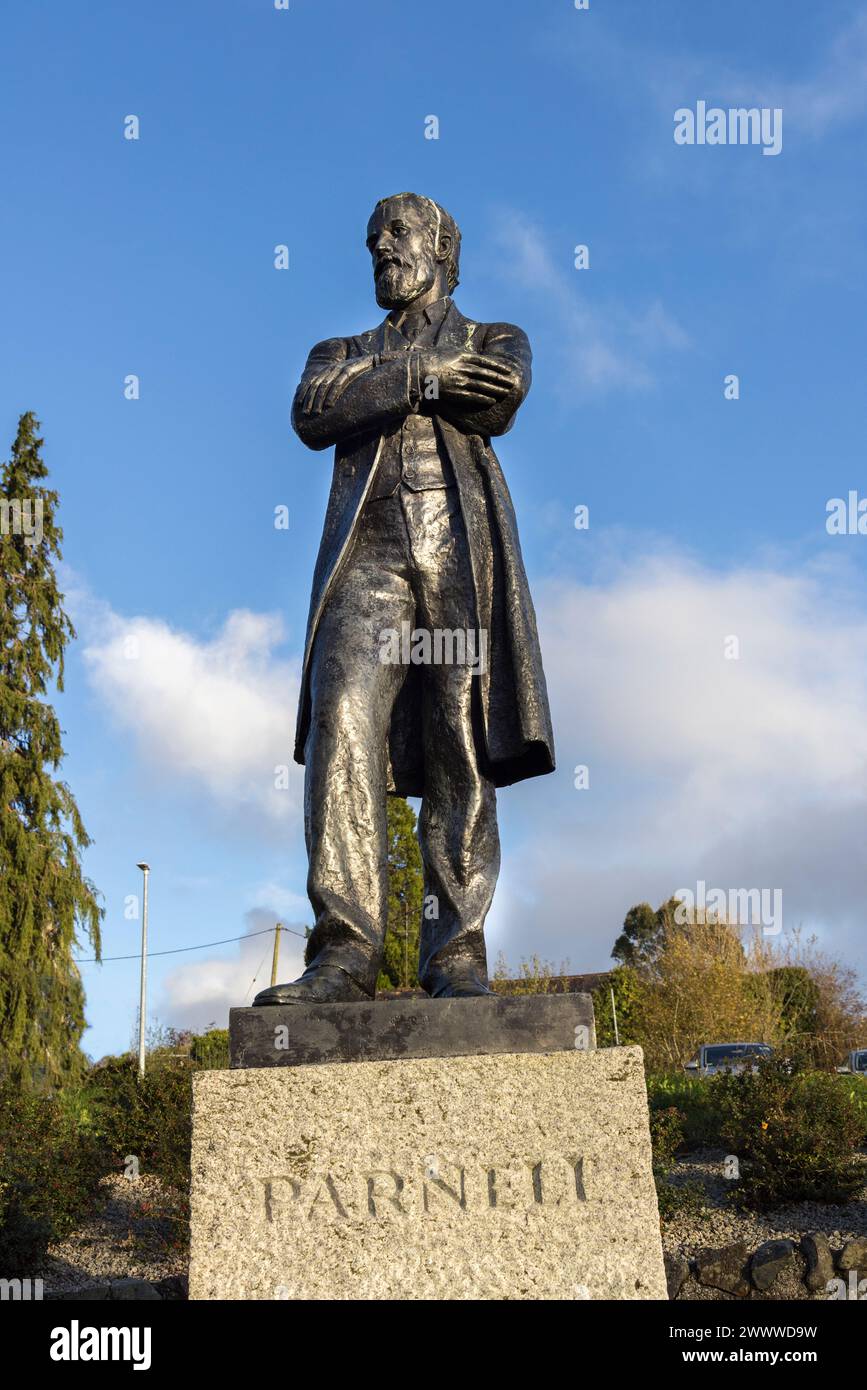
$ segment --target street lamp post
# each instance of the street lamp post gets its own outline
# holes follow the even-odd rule
[[[143,1080],[145,1073],[145,1029],[146,1007],[147,971],[148,892],[148,885],[150,868],[146,862],[136,864],[143,874],[142,935],[141,950],[140,1003],[139,1036],[139,1078]]]

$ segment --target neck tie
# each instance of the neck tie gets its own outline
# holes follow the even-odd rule
[[[401,331],[410,343],[416,342],[415,341],[426,324],[426,320],[423,313],[408,315],[401,326]]]

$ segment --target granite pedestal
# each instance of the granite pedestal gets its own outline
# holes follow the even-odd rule
[[[666,1289],[651,1160],[646,1092],[640,1048],[588,1048],[585,996],[536,996],[494,1001],[486,1023],[474,1011],[491,1000],[410,1001],[420,1021],[415,1031],[407,1024],[406,1001],[322,1006],[350,1016],[325,1027],[321,1018],[303,1017],[301,1008],[243,1011],[271,1015],[270,1023],[233,1018],[233,1070],[195,1076],[190,1294],[193,1299],[305,1300],[310,1299],[663,1299]],[[283,1027],[294,1034],[287,1065],[285,1048],[258,1050],[268,1030]],[[462,1026],[466,1053],[430,1055],[436,1048],[454,1047]],[[493,1031],[502,1045],[480,1053],[480,1034]],[[538,1010],[540,1050],[533,1050],[532,1010]],[[241,1066],[248,1057],[271,1058],[267,1066]],[[355,1052],[367,1059],[317,1061]]]

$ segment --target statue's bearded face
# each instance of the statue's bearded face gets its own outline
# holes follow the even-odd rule
[[[440,264],[435,257],[435,228],[430,212],[407,199],[393,199],[376,209],[368,225],[367,245],[372,257],[377,304],[384,308],[405,308],[435,284]]]

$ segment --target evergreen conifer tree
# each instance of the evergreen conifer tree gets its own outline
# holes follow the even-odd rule
[[[62,692],[65,648],[75,634],[58,587],[54,564],[61,558],[62,532],[55,522],[59,496],[42,484],[48,473],[40,455],[39,423],[30,411],[21,416],[10,458],[0,472],[0,1074],[26,1085],[52,1087],[77,1074],[84,1062],[79,1042],[85,1025],[83,987],[73,957],[78,929],[84,932],[98,958],[102,912],[93,886],[83,875],[79,856],[90,842],[71,791],[56,775],[64,754],[59,720],[47,696],[52,681]]]
[[[416,834],[416,819],[414,811],[403,798],[388,797],[388,919],[383,963],[378,982],[379,989],[418,988],[418,953],[423,901],[423,871],[420,851]]]

